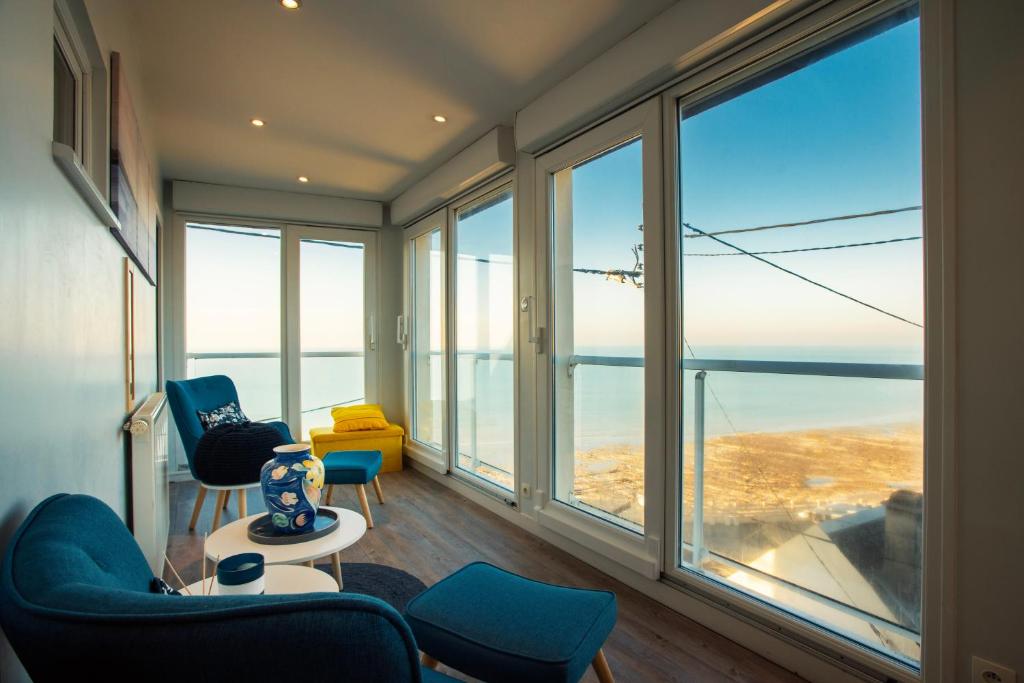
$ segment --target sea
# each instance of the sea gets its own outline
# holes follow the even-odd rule
[[[739,433],[780,432],[841,427],[878,427],[923,423],[923,381],[917,380],[850,378],[713,371],[705,376],[705,438]],[[644,408],[644,368],[578,365],[569,384],[567,376],[554,382],[554,392],[572,390],[574,425],[555,425],[573,430],[576,451],[607,447],[643,445]],[[466,452],[474,435],[478,456],[500,467],[512,466],[514,364],[507,360],[478,360],[462,357],[458,366],[458,408],[461,448]],[[313,426],[330,426],[330,406],[364,401],[362,358],[303,358],[303,433]],[[782,346],[696,346],[698,357],[706,359],[922,364],[921,348],[894,347]],[[223,373],[232,377],[238,388],[243,409],[253,420],[281,418],[280,360],[274,358],[190,360],[189,376]],[[695,416],[695,371],[684,371],[682,375],[681,407],[683,442],[692,442]],[[591,347],[576,349],[578,355],[643,357],[638,347]],[[443,382],[434,380],[431,384],[431,399],[439,404],[443,399]],[[467,425],[475,418],[476,434]],[[673,375],[666,382],[678,381]]]

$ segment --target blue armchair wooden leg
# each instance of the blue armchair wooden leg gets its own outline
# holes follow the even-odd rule
[[[380,504],[384,504],[384,499],[382,490],[381,485],[379,481],[379,476],[375,476],[372,481],[378,500]]]

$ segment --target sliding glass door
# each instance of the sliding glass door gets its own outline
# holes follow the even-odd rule
[[[515,293],[513,199],[512,186],[506,185],[468,201],[452,210],[452,259],[450,265],[454,282],[454,348],[453,377],[455,404],[452,469],[503,490],[512,491],[515,485],[515,377],[514,373]]]
[[[237,225],[190,221],[185,223],[185,374],[187,378],[224,373],[235,382],[243,411],[252,421],[286,420],[296,439],[307,440],[310,427],[331,426],[330,409],[335,406],[377,400],[376,279],[376,232],[290,225]]]
[[[406,409],[410,440],[410,454],[423,457],[441,468],[446,468],[447,447],[447,403],[445,289],[445,271],[446,211],[442,210],[407,229],[405,256],[407,273],[406,314],[398,323],[399,342],[407,349]]]
[[[659,535],[664,421],[661,412],[648,406],[661,406],[664,378],[658,374],[663,358],[664,317],[657,292],[663,286],[660,169],[662,151],[658,103],[650,100],[537,159],[538,231],[546,227],[549,349],[548,363],[539,374],[538,385],[548,397],[546,428],[552,436],[538,487],[550,493],[550,501],[542,501],[542,517],[588,528],[599,550],[624,544],[652,571],[659,559],[650,553],[644,535]]]
[[[375,304],[373,273],[375,235],[369,232],[320,228],[294,227],[289,231],[291,258],[297,258],[298,277],[291,281],[298,294],[299,401],[296,407],[292,401],[292,421],[300,427],[303,440],[307,438],[311,427],[332,427],[331,410],[335,406],[365,403],[368,395],[375,395],[377,345],[374,316]]]
[[[919,29],[915,10],[898,12],[750,77],[681,97],[677,110],[681,329],[679,338],[681,461],[678,481],[679,567],[915,667],[920,660],[923,504],[923,281]]]

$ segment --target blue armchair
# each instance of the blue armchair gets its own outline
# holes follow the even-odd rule
[[[98,680],[130,676],[142,680],[164,681],[207,680],[281,680],[371,682],[439,682],[455,680],[420,666],[416,642],[409,626],[392,607],[373,597],[335,593],[311,593],[306,595],[194,597],[150,593],[151,571],[135,540],[115,513],[100,500],[84,495],[57,494],[42,502],[31,512],[10,541],[0,573],[0,624],[25,668],[34,680],[61,680],[73,671],[77,678]]]
[[[226,507],[231,490],[238,489],[237,502],[240,518],[246,515],[245,489],[259,486],[259,481],[244,482],[231,486],[216,485],[205,482],[198,476],[195,465],[195,454],[197,445],[204,432],[196,411],[209,411],[233,401],[238,402],[238,395],[234,384],[228,376],[214,375],[181,381],[167,380],[166,385],[167,395],[175,422],[183,445],[192,475],[200,484],[189,526],[190,531],[194,529],[208,490],[218,490],[213,529],[219,526],[221,510]],[[278,430],[287,443],[293,442],[288,426],[282,421],[267,423]]]

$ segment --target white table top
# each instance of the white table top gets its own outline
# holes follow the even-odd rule
[[[339,587],[336,581],[328,574],[322,571],[304,566],[286,565],[265,566],[265,594],[295,594],[313,592],[339,592]],[[188,586],[188,591],[182,591],[183,595],[190,595],[197,596],[203,594],[202,581],[198,581]],[[219,595],[219,585],[214,578],[208,577],[205,586],[208,595]]]
[[[263,512],[237,520],[226,525],[213,532],[206,540],[205,555],[211,560],[228,557],[239,553],[257,552],[263,555],[266,565],[299,563],[318,559],[349,547],[361,538],[365,533],[367,528],[365,519],[361,514],[342,508],[326,507],[339,515],[339,527],[328,535],[309,541],[283,545],[270,545],[256,543],[248,539],[247,529],[250,522],[267,513]]]

